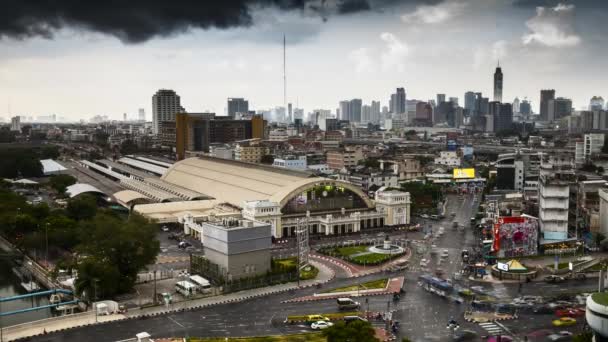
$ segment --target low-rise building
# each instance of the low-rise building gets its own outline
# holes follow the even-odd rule
[[[262,145],[261,144],[259,139],[249,139],[251,140],[238,141],[234,150],[234,159],[240,161],[252,163],[260,163],[264,155],[268,154],[268,148]]]
[[[358,148],[346,148],[344,149],[333,150],[327,151],[326,155],[328,167],[335,170],[340,170],[344,168],[349,168],[358,165],[359,161],[363,160],[364,158],[362,150]]]
[[[273,166],[283,168],[297,170],[307,170],[307,160],[306,156],[296,156],[290,155],[282,158],[275,158],[273,162]]]
[[[225,270],[227,279],[236,279],[244,277],[250,277],[267,273],[271,267],[271,224],[243,219],[227,218],[213,221],[202,222],[203,230],[204,252],[206,259]]]
[[[458,156],[456,151],[441,151],[439,157],[435,158],[434,163],[439,165],[452,166],[460,166],[461,162],[461,158]]]

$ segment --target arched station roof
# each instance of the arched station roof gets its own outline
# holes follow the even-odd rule
[[[162,176],[161,180],[204,194],[221,202],[225,202],[237,207],[242,207],[245,201],[268,200],[279,203],[283,206],[293,197],[309,188],[319,185],[331,185],[343,187],[351,191],[362,198],[368,207],[373,207],[373,203],[361,189],[349,183],[323,178],[310,178],[310,173],[236,161],[209,157],[199,157],[182,160],[176,163]]]

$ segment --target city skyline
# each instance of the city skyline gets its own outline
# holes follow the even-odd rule
[[[489,97],[493,90],[492,72],[498,59],[506,77],[503,92],[503,102],[529,98],[535,112],[539,113],[540,89],[556,89],[556,96],[571,98],[576,109],[587,107],[592,96],[605,96],[605,88],[597,76],[606,42],[601,25],[595,25],[608,10],[608,6],[599,1],[584,0],[560,3],[553,1],[448,1],[373,2],[360,10],[347,11],[338,5],[321,14],[297,7],[278,9],[260,1],[256,9],[249,9],[250,23],[237,22],[227,28],[215,23],[202,26],[191,25],[138,35],[125,29],[102,29],[75,16],[68,24],[49,25],[58,29],[42,34],[53,35],[53,39],[41,38],[32,26],[24,33],[7,24],[0,26],[0,40],[4,53],[0,54],[0,82],[5,90],[0,98],[0,115],[44,116],[52,114],[76,120],[103,114],[119,120],[125,112],[134,117],[140,107],[152,114],[150,98],[159,88],[173,89],[182,97],[183,107],[192,112],[211,111],[225,116],[226,98],[241,97],[249,100],[251,109],[266,109],[283,105],[282,45],[283,33],[287,35],[287,102],[310,113],[315,108],[334,110],[341,99],[361,98],[365,104],[375,100],[386,106],[395,88],[406,87],[408,98],[426,101],[441,93],[464,100],[465,91],[481,92]],[[480,32],[479,25],[492,28],[486,32]],[[12,13],[19,18],[19,8]]]

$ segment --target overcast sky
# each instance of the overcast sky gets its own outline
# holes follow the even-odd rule
[[[341,99],[362,98],[365,104],[379,99],[384,107],[395,87],[405,87],[408,99],[433,100],[438,92],[457,97],[462,101],[465,90],[481,91],[491,98],[493,72],[499,58],[504,75],[504,101],[528,97],[538,112],[539,89],[555,88],[557,96],[572,98],[577,109],[586,106],[593,94],[608,98],[606,76],[608,41],[608,0],[557,1],[543,0],[420,0],[413,1],[367,0],[229,0],[229,6],[189,0],[171,2],[179,6],[180,13],[162,7],[155,13],[156,1],[130,1],[127,9],[109,8],[104,3],[64,1],[66,8],[41,8],[37,0],[8,0],[0,19],[0,116],[8,117],[9,106],[13,115],[33,116],[55,114],[72,119],[88,119],[97,114],[121,119],[123,112],[134,118],[138,108],[145,108],[149,121],[151,117],[151,97],[158,88],[172,88],[182,97],[182,105],[190,112],[210,110],[223,115],[227,97],[246,97],[253,109],[271,108],[283,104],[282,57],[282,36],[287,34],[287,100],[308,111],[318,108],[335,110]]]

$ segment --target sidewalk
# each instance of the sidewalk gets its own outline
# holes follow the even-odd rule
[[[136,319],[140,317],[156,316],[172,312],[198,309],[211,306],[237,302],[245,300],[284,292],[298,288],[297,282],[278,285],[255,289],[195,300],[176,303],[166,306],[158,306],[132,310],[125,314],[116,314],[105,316],[97,316],[97,321],[93,311],[71,315],[57,317],[6,327],[2,330],[5,341],[10,341],[21,338],[42,334],[46,331],[47,333],[104,322],[108,322],[129,319]],[[320,283],[325,283],[333,280],[335,273],[328,267],[315,261],[311,261],[311,264],[319,269],[319,273],[317,278],[313,280],[301,281],[300,288],[310,287]]]

